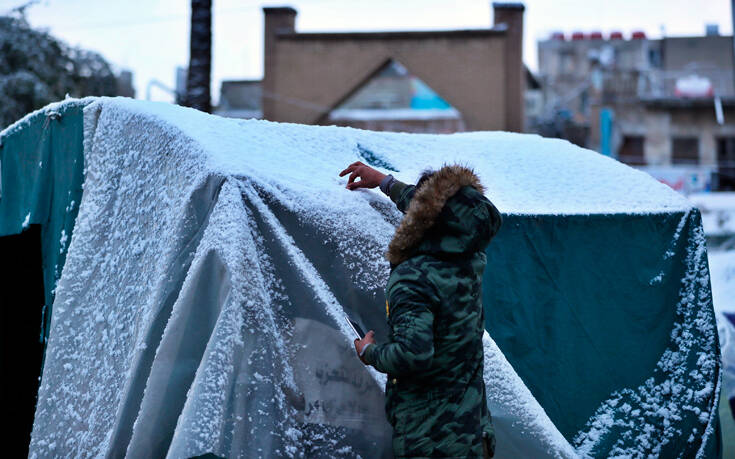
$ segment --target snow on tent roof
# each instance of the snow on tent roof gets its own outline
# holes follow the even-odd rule
[[[644,289],[660,311],[649,318],[634,300],[629,304],[648,320],[664,315],[667,324],[685,327],[686,342],[662,327],[651,363],[658,361],[656,383],[685,385],[674,404],[656,386],[641,400],[635,386],[622,392],[641,407],[641,436],[623,439],[605,420],[626,422],[631,410],[614,410],[619,396],[607,388],[589,388],[585,411],[562,434],[546,410],[559,408],[553,398],[544,405],[535,400],[543,392],[533,392],[487,335],[485,341],[488,404],[496,415],[499,457],[574,457],[569,441],[574,435],[584,454],[597,451],[659,451],[678,431],[696,424],[702,441],[690,443],[693,451],[712,446],[711,403],[718,375],[708,281],[704,282],[700,260],[704,245],[689,234],[702,229],[688,202],[643,173],[566,142],[527,135],[488,132],[447,135],[378,133],[351,129],[223,119],[173,105],[101,97],[84,108],[84,189],[65,264],[57,287],[29,455],[107,455],[188,457],[209,452],[227,456],[389,456],[390,434],[383,411],[382,376],[364,367],[354,358],[349,318],[364,329],[375,329],[379,341],[387,336],[382,298],[389,268],[382,255],[402,215],[387,198],[373,191],[348,192],[337,172],[359,159],[410,183],[423,169],[457,161],[474,167],[488,189],[487,195],[506,216],[519,215],[666,214],[662,221],[624,222],[625,228],[643,228],[653,244],[636,239],[621,259],[650,254],[655,260],[639,269],[617,289]],[[560,300],[577,317],[597,315],[593,304],[602,276],[574,292],[582,304],[570,309],[571,295]],[[575,223],[590,246],[571,252],[581,256],[619,249],[595,242],[613,220],[595,221],[595,234]],[[524,265],[539,281],[555,281],[554,250],[537,265]],[[651,428],[664,404],[672,422],[662,431]],[[520,261],[546,256],[543,249],[521,247]],[[627,304],[600,311],[624,322]],[[637,373],[614,382],[643,381],[649,375]],[[595,342],[616,347],[607,333]],[[560,277],[590,271],[585,265],[577,271],[559,272]],[[672,368],[674,357],[686,360],[687,366]],[[593,376],[609,381],[607,367]],[[574,360],[576,356],[565,355],[547,362]],[[538,323],[534,332],[555,329]],[[532,234],[508,233],[523,240]],[[638,337],[638,327],[631,327],[629,335]],[[533,237],[541,245],[545,232]],[[548,295],[544,308],[555,306]],[[690,409],[702,414],[692,421]]]
[[[536,135],[501,132],[482,132],[442,135],[375,132],[339,127],[321,127],[253,120],[222,119],[168,104],[143,102],[126,99],[112,99],[104,102],[109,107],[160,119],[199,144],[209,168],[223,173],[249,175],[289,189],[331,194],[335,205],[359,199],[340,187],[346,179],[337,177],[338,169],[356,160],[374,164],[404,182],[413,183],[424,168],[457,162],[473,166],[487,188],[487,195],[504,214],[634,214],[679,211],[691,208],[691,204],[677,193],[644,173],[609,158],[559,139],[544,139]]]

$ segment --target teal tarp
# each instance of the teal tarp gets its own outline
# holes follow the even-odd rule
[[[44,318],[39,328],[42,341],[46,341],[49,328],[55,286],[61,274],[82,194],[84,160],[83,155],[83,127],[82,110],[88,101],[62,103],[57,109],[47,108],[21,121],[5,131],[0,139],[0,164],[2,168],[2,186],[0,200],[0,237],[20,233],[31,224],[40,224],[45,297]]]
[[[652,425],[652,447],[667,436],[666,421],[681,430],[661,449],[661,457],[674,457],[687,450],[693,456],[701,445],[707,423],[702,423],[701,414],[715,412],[719,368],[700,368],[699,357],[720,355],[698,210],[686,214],[554,216],[506,216],[502,228],[488,249],[488,266],[483,283],[487,328],[500,348],[563,435],[577,447],[583,439],[575,437],[601,408],[598,419],[606,412],[628,425],[609,430],[592,451],[597,456],[609,456],[616,442],[618,447],[634,444],[633,431]],[[674,391],[677,383],[683,391],[693,386],[694,377],[707,378],[713,389],[702,401]],[[652,402],[667,408],[667,401],[676,405],[669,415],[682,417],[665,419],[667,412],[646,413],[645,404]],[[637,417],[604,403],[611,398],[621,407],[627,402],[631,411],[639,409]],[[717,456],[718,443],[709,441],[707,458]],[[675,353],[677,369],[668,368],[671,352]],[[671,336],[677,329],[680,340]],[[689,409],[681,409],[688,404],[696,405]]]
[[[687,214],[556,216],[505,216],[505,224],[488,250],[488,265],[484,285],[487,328],[510,362],[565,437],[576,445],[584,443],[580,433],[590,430],[590,422],[609,412],[623,427],[608,429],[591,451],[595,456],[606,456],[617,447],[634,442],[630,434],[645,425],[654,426],[652,441],[666,436],[665,414],[649,415],[644,412],[631,421],[620,407],[643,407],[650,396],[659,396],[680,408],[684,405],[675,386],[664,387],[667,381],[681,384],[685,393],[693,377],[703,377],[716,387],[720,368],[701,368],[697,358],[719,354],[708,278],[701,282],[703,269],[706,275],[706,252],[702,251],[700,214],[695,210]],[[5,132],[2,138],[2,196],[0,200],[0,236],[20,233],[29,224],[42,224],[43,269],[47,311],[42,328],[48,331],[55,284],[61,273],[81,197],[84,172],[82,111],[86,101],[61,105],[56,115],[48,108]],[[707,423],[697,413],[716,413],[714,386],[710,394],[690,409],[677,412],[676,428],[682,433],[665,444],[660,455],[699,449]],[[718,456],[719,442],[708,442],[708,457]],[[676,353],[675,366],[664,359]]]

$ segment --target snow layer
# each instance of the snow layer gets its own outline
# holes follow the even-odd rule
[[[684,197],[649,176],[614,160],[559,139],[546,139],[533,135],[498,132],[480,132],[446,135],[379,133],[348,128],[310,126],[254,120],[224,119],[178,108],[167,104],[142,102],[125,99],[117,99],[106,102],[128,110],[145,112],[181,129],[197,141],[205,151],[209,168],[229,174],[253,176],[270,184],[299,192],[329,197],[336,206],[348,205],[363,199],[339,188],[347,180],[336,176],[342,166],[363,158],[360,151],[367,151],[390,167],[381,169],[406,182],[414,182],[426,167],[438,168],[445,163],[461,162],[475,168],[487,188],[487,195],[502,212],[517,214],[574,214],[653,213],[687,209],[692,206]]]
[[[711,274],[711,280],[713,301],[713,305],[716,313],[728,312],[735,313],[735,250],[727,250],[729,251],[708,252],[709,267]]]
[[[735,192],[712,192],[710,193],[698,193],[689,195],[688,198],[702,213],[702,221],[705,233],[708,236],[729,235],[735,237]]]
[[[89,103],[97,99],[96,97],[87,97],[79,99],[66,96],[68,97],[64,100],[52,103],[27,114],[21,118],[0,131],[0,139],[28,125],[31,119],[42,113],[47,116],[51,115],[55,112],[59,110],[59,108],[65,104],[76,103],[84,104]]]
[[[186,457],[211,452],[228,457],[311,456],[379,457],[390,453],[390,432],[379,404],[355,405],[356,400],[379,397],[383,378],[365,369],[349,370],[355,362],[346,314],[366,329],[384,327],[381,298],[389,267],[382,257],[401,215],[385,197],[372,191],[349,192],[337,172],[356,159],[371,163],[405,181],[413,181],[424,167],[458,161],[475,167],[488,188],[488,195],[503,212],[524,214],[641,213],[688,209],[690,203],[647,175],[566,142],[510,133],[475,133],[446,136],[375,133],[347,128],[319,127],[224,119],[165,104],[103,98],[85,108],[85,188],[62,277],[58,284],[44,371],[30,449],[31,457],[74,456]],[[496,348],[486,345],[487,361],[506,370],[487,375],[487,386],[507,388],[488,401],[511,422],[507,438],[550,457],[570,457],[570,448]],[[304,343],[327,338],[343,352],[332,368],[313,367],[320,347]],[[331,337],[305,332],[326,327]]]
[[[330,120],[419,120],[442,119],[460,119],[461,116],[457,110],[453,108],[443,109],[409,109],[338,109],[330,112],[329,116]]]

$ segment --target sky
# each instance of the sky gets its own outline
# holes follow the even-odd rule
[[[212,96],[216,104],[221,81],[229,79],[260,79],[263,71],[263,6],[292,6],[298,11],[296,30],[302,32],[382,31],[389,30],[439,30],[489,27],[492,23],[491,0],[293,0],[289,1],[213,0],[213,35]],[[175,68],[188,65],[189,0],[42,0],[27,10],[27,18],[33,27],[46,29],[53,35],[69,44],[100,52],[117,70],[126,69],[133,71],[137,98],[170,101],[173,96],[149,83],[156,81],[169,88],[175,87]],[[602,31],[605,35],[614,30],[620,30],[628,37],[633,30],[642,30],[651,38],[686,35],[703,35],[706,23],[718,24],[721,34],[732,34],[732,18],[729,0],[525,0],[524,33],[524,62],[534,71],[537,67],[536,42],[547,37],[553,31]],[[23,0],[0,0],[0,14],[27,1]]]

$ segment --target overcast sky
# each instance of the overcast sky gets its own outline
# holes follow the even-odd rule
[[[224,79],[262,78],[263,6],[293,6],[298,12],[296,23],[297,31],[433,30],[489,27],[492,21],[491,0],[295,0],[289,1],[213,0],[213,98],[217,101],[220,83]],[[126,68],[133,71],[137,98],[145,98],[147,85],[154,79],[170,87],[174,86],[176,66],[186,66],[188,62],[189,0],[42,0],[26,11],[31,26],[46,28],[55,36],[70,44],[98,51],[119,69]],[[524,62],[532,69],[537,69],[536,41],[547,37],[551,31],[601,31],[606,34],[613,30],[621,30],[628,36],[632,30],[644,30],[649,37],[657,38],[663,35],[703,35],[706,22],[718,24],[721,34],[732,34],[730,0],[525,0]],[[25,2],[21,0],[0,0],[0,13]],[[171,96],[159,89],[153,88],[152,100],[171,100]]]

